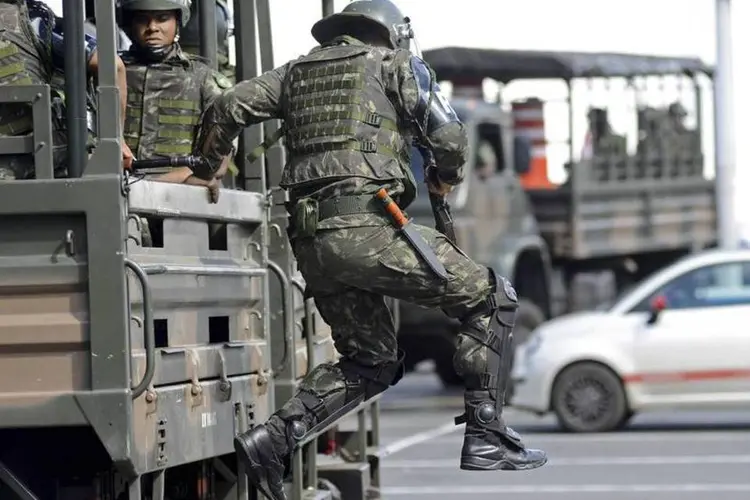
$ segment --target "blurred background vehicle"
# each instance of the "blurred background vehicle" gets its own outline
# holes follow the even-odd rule
[[[680,260],[655,274],[625,293],[611,304],[596,311],[575,313],[555,319],[537,328],[525,342],[517,348],[513,376],[516,389],[510,405],[541,415],[552,411],[566,430],[577,432],[600,432],[622,428],[635,413],[657,408],[676,407],[750,406],[750,335],[747,328],[750,315],[750,250],[709,250]]]
[[[467,127],[471,152],[465,182],[449,196],[459,245],[469,256],[511,280],[519,294],[520,307],[514,334],[516,345],[545,320],[568,312],[594,308],[660,268],[693,251],[717,244],[715,183],[706,177],[704,145],[710,143],[710,133],[704,133],[704,102],[711,100],[711,70],[698,59],[616,54],[502,50],[449,47],[424,51],[424,56],[446,89],[451,86],[451,103]],[[452,366],[456,324],[439,312],[401,303],[399,340],[407,353],[407,366],[412,368],[424,360],[433,360],[437,374],[446,386],[461,383]],[[427,197],[421,195],[406,211],[424,225],[434,225]],[[503,86],[494,103],[484,99],[483,84],[487,78]],[[551,171],[568,172],[562,184],[550,181]],[[414,160],[412,168],[417,181],[423,180],[422,163]]]

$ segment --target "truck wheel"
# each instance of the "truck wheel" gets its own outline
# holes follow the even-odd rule
[[[605,366],[591,362],[582,362],[566,368],[558,376],[552,390],[552,408],[563,428],[572,432],[586,433],[611,431],[622,428],[633,414],[629,410],[623,385],[617,375]]]

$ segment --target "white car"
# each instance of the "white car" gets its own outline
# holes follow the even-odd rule
[[[512,407],[540,414],[554,412],[564,428],[577,432],[600,432],[622,428],[635,413],[658,407],[708,407],[720,405],[750,405],[750,250],[711,250],[686,257],[651,276],[624,294],[606,309],[571,314],[554,319],[538,327],[516,351],[513,372],[514,393],[510,402]]]

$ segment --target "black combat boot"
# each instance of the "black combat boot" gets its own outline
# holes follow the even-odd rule
[[[286,500],[283,482],[289,470],[289,457],[294,447],[294,437],[300,422],[286,422],[274,414],[265,425],[258,425],[249,431],[239,435],[234,440],[234,448],[244,463],[249,482],[259,491],[271,500]]]
[[[477,390],[471,391],[467,390],[465,396],[465,414],[456,419],[457,424],[466,421],[466,426],[460,468],[464,470],[511,470],[509,471],[537,469],[547,463],[547,455],[543,450],[528,449],[524,446],[519,435],[505,424],[489,392]]]

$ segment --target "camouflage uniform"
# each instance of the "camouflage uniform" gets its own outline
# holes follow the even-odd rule
[[[129,52],[122,57],[127,69],[128,99],[129,104],[126,117],[124,135],[125,141],[139,160],[162,156],[190,155],[201,113],[216,96],[231,85],[227,78],[200,62],[189,58],[176,45],[163,61],[156,63],[139,61],[136,54]]]
[[[289,158],[280,183],[290,194],[290,241],[301,272],[323,318],[331,327],[336,347],[343,357],[338,363],[318,365],[301,383],[297,394],[263,425],[237,437],[234,447],[247,459],[249,479],[272,499],[283,499],[282,484],[284,464],[296,444],[361,402],[397,383],[403,374],[403,353],[398,352],[396,332],[384,295],[430,307],[439,307],[462,322],[455,359],[455,370],[466,379],[465,414],[458,421],[468,421],[460,467],[472,470],[518,470],[539,467],[547,461],[543,452],[525,449],[518,436],[500,418],[503,399],[500,347],[503,338],[509,338],[518,305],[515,293],[509,282],[474,262],[444,236],[429,227],[417,228],[448,272],[448,280],[441,279],[390,222],[373,195],[383,187],[403,208],[413,200],[416,188],[409,164],[412,134],[431,147],[437,166],[437,175],[442,182],[455,185],[462,182],[467,154],[467,134],[452,108],[442,96],[426,63],[400,47],[409,23],[390,1],[351,2],[342,13],[324,19],[313,27],[313,35],[322,44],[303,57],[225,91],[207,111],[195,149],[215,168],[243,127],[274,118],[283,118]],[[378,17],[391,48],[364,44],[346,33],[351,18],[361,21]],[[210,168],[195,175],[210,178]],[[394,26],[395,34],[384,28]]]
[[[183,53],[179,45],[175,42],[157,58],[145,57],[142,49],[136,43],[122,57],[127,69],[128,105],[125,123],[124,138],[136,158],[141,159],[187,155],[191,153],[200,116],[212,100],[224,90],[231,86],[231,82],[221,74],[212,70],[206,65]],[[176,0],[132,0],[122,7],[126,10],[176,10],[187,2]],[[183,15],[180,22],[184,25],[189,19]],[[151,170],[150,174],[161,173]]]
[[[53,71],[61,69],[64,63],[64,43],[62,35],[54,32],[55,24],[54,14],[41,2],[29,0],[0,0],[0,87],[6,85],[50,84]],[[11,136],[22,136],[33,132],[32,111],[30,104],[0,104],[0,135]],[[55,176],[60,177],[67,175],[66,162],[66,137],[64,131],[64,113],[61,96],[53,91],[53,156],[55,167]],[[29,179],[34,177],[34,163],[32,155],[1,155],[0,160],[0,180]],[[87,59],[91,59],[96,47],[93,38],[86,38]]]

